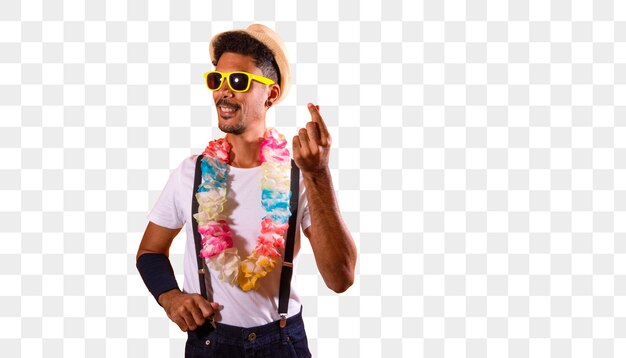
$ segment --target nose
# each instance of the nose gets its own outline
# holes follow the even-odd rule
[[[229,79],[224,79],[222,84],[219,90],[217,91],[220,98],[232,97],[234,94],[229,85],[228,80]]]
[[[214,92],[214,98],[220,99],[223,98],[230,98],[234,97],[234,93],[233,92],[230,88],[227,82],[227,80],[224,80],[224,82],[218,90]]]

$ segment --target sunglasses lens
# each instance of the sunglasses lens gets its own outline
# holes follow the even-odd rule
[[[244,91],[248,86],[249,79],[248,75],[247,75],[243,73],[232,73],[229,77],[229,83],[231,88],[236,91]]]
[[[216,72],[212,72],[207,75],[207,85],[209,89],[214,90],[220,87],[222,80],[222,76],[221,74]]]

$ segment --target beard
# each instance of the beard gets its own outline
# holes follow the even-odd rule
[[[219,119],[219,109],[218,112],[218,126],[220,130],[226,133],[237,135],[241,134],[245,131],[246,127],[245,123],[240,112],[242,108],[238,105],[229,101],[228,99],[221,99],[216,103],[216,107],[224,106],[229,107],[236,111],[236,114],[228,117],[230,118],[225,118]],[[239,116],[239,121],[236,120]]]
[[[218,122],[218,126],[219,128],[222,132],[237,135],[244,133],[246,127],[243,121],[239,121],[241,122],[231,124],[229,123],[222,122]]]

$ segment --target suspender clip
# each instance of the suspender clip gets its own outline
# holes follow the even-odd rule
[[[287,314],[285,313],[281,313],[280,316],[280,328],[284,328],[286,326]]]

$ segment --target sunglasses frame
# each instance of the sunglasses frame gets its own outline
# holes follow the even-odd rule
[[[243,71],[222,72],[220,71],[210,71],[205,73],[204,74],[205,84],[209,90],[214,91],[218,91],[222,87],[225,82],[228,82],[228,87],[234,92],[240,93],[248,91],[250,87],[253,80],[261,83],[267,85],[271,85],[276,83],[268,78],[258,75]],[[248,76],[248,82],[245,89],[241,90],[237,90],[233,88],[230,82],[230,76],[233,74],[244,74]],[[215,89],[211,89],[208,85],[208,76],[213,73],[217,73],[221,75],[222,79],[219,86]]]

